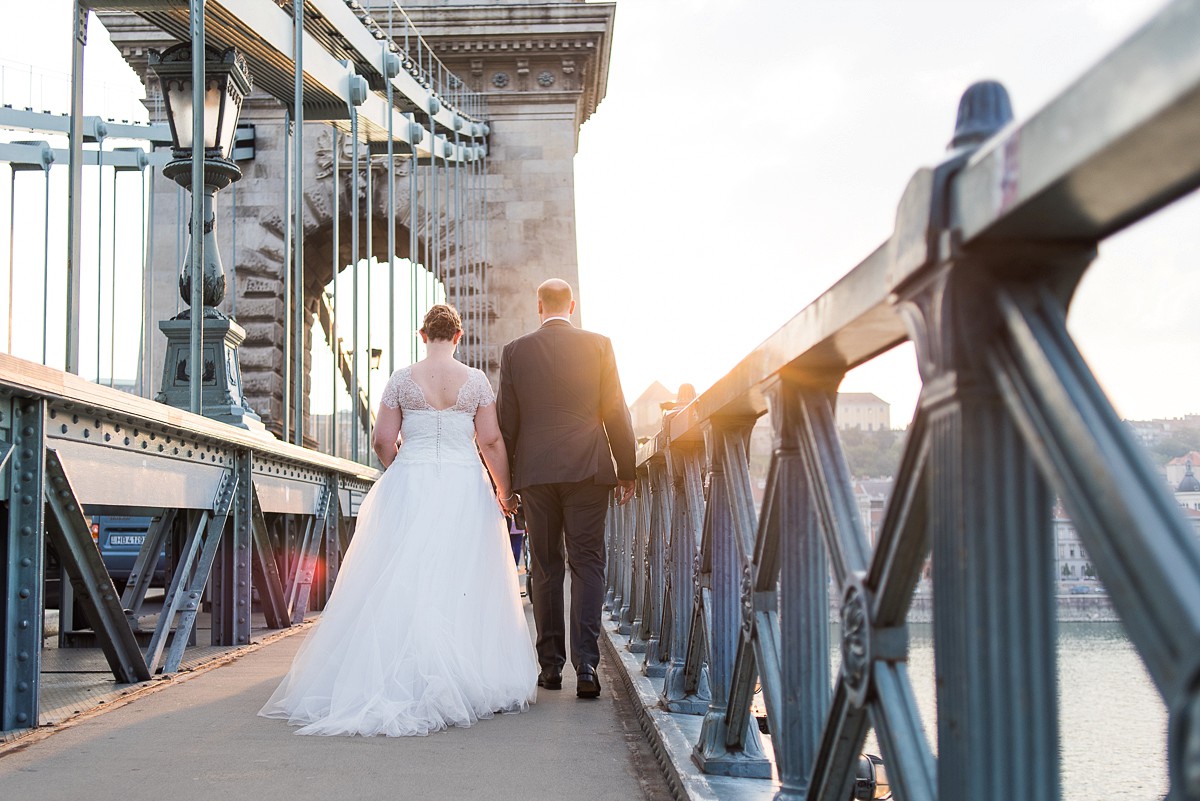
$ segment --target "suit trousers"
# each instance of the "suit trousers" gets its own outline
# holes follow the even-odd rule
[[[541,667],[561,669],[566,659],[564,611],[564,553],[571,572],[571,663],[577,669],[583,664],[595,666],[599,663],[599,639],[605,584],[606,552],[604,538],[606,513],[613,488],[590,479],[582,481],[533,485],[519,490],[525,510],[531,559],[533,612],[537,631],[536,648]]]

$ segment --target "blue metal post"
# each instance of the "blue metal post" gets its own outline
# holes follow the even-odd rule
[[[702,582],[706,572],[711,589],[705,614],[712,696],[699,739],[693,751],[693,761],[707,773],[740,777],[771,778],[771,766],[762,750],[757,728],[748,721],[744,723],[745,733],[728,731],[738,718],[729,705],[741,619],[741,601],[743,578],[741,550],[736,540],[744,532],[735,517],[739,510],[736,497],[741,477],[732,453],[748,433],[753,421],[722,421],[710,426],[705,434],[709,460],[709,493],[705,517],[707,550],[702,549]],[[737,741],[741,748],[732,747]]]
[[[707,664],[688,661],[695,604],[699,590],[699,578],[695,574],[698,537],[704,513],[703,489],[700,471],[703,457],[694,444],[671,443],[668,452],[668,470],[674,498],[671,508],[668,560],[671,628],[668,646],[669,664],[665,672],[661,703],[669,711],[704,715],[711,697]]]
[[[6,463],[7,517],[3,543],[3,568],[0,601],[2,605],[3,643],[0,649],[0,732],[38,725],[41,651],[42,647],[44,502],[45,471],[44,458],[44,401],[13,396],[8,411],[0,422],[6,441],[0,444],[0,467]]]

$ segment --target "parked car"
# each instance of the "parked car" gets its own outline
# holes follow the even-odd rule
[[[1087,594],[1092,591],[1089,586],[1081,584],[1077,584],[1070,587],[1068,591],[1071,594]]]
[[[122,589],[127,581],[151,524],[155,518],[138,516],[96,515],[92,517],[92,535],[97,544],[107,569],[118,589]],[[159,555],[151,583],[157,585],[166,584],[166,554],[164,548]]]

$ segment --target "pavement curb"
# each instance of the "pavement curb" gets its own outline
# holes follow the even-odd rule
[[[228,665],[247,655],[288,637],[306,631],[316,622],[315,618],[266,634],[257,641],[222,654],[182,672],[171,675],[159,676],[139,685],[128,685],[129,689],[111,699],[103,700],[100,704],[49,725],[28,729],[26,733],[18,735],[0,745],[0,759],[29,747],[73,726],[129,704],[147,696],[189,681],[212,670]]]
[[[699,728],[701,718],[697,716],[683,716],[663,710],[658,704],[659,693],[654,681],[642,675],[639,656],[626,648],[630,638],[619,633],[617,622],[607,620],[602,623],[602,643],[610,662],[621,677],[635,711],[641,729],[649,742],[673,797],[678,801],[772,801],[779,787],[778,783],[770,780],[738,779],[705,775],[692,761],[691,754],[696,732],[687,732],[681,723],[691,720]]]

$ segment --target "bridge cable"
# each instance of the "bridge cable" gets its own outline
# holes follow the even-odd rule
[[[339,133],[336,127],[331,125],[333,190],[332,195],[332,272],[330,310],[329,343],[333,358],[333,367],[331,399],[332,403],[329,446],[330,454],[337,457],[337,440],[338,426],[337,415],[341,352],[340,341],[337,335],[337,287],[340,271],[340,168],[339,161],[340,151]]]
[[[352,303],[351,367],[352,377],[351,383],[353,434],[351,453],[351,459],[356,462],[360,461],[359,455],[361,439],[360,400],[358,373],[359,294],[359,210],[358,206],[359,154],[358,111],[355,107],[351,112],[352,172],[353,190],[351,195],[352,283],[353,298]]]
[[[112,254],[110,268],[111,277],[110,296],[110,364],[109,387],[113,387],[115,380],[115,325],[117,269],[117,238],[116,234],[117,214],[117,182],[118,168],[114,163],[112,181],[112,197],[111,254]]]
[[[50,164],[44,161],[44,227],[43,268],[42,284],[43,294],[42,336],[42,363],[46,364],[48,360],[47,342],[48,338],[48,311],[49,233],[50,175]],[[143,270],[145,263],[143,259]]]
[[[10,162],[10,218],[8,276],[8,313],[6,351],[12,354],[12,323],[14,307],[13,295],[14,291],[15,259],[15,199],[16,177],[17,171],[14,165]]]
[[[367,355],[365,390],[368,411],[371,407],[371,394],[373,367],[369,357],[372,341],[373,274],[376,261],[373,249],[373,206],[372,153],[369,139],[366,145],[365,199],[366,203],[365,216],[366,238],[366,343],[367,347],[364,351]],[[368,415],[365,428],[367,436],[366,459],[370,460],[371,428],[370,419]]]
[[[409,246],[408,253],[410,280],[410,319],[411,325],[409,333],[410,347],[410,363],[417,362],[417,350],[418,336],[416,332],[418,312],[417,285],[418,276],[417,269],[417,236],[416,213],[418,199],[417,192],[417,169],[418,165],[417,144],[415,133],[415,115],[406,114],[409,124],[409,132],[411,155],[409,162]],[[407,46],[407,24],[406,26],[406,48]]]
[[[392,82],[395,61],[393,51],[395,47],[393,25],[393,2],[388,3],[388,40],[384,50],[385,70],[388,112],[387,171],[387,233],[389,296],[388,371],[389,378],[395,370],[396,333],[395,328],[395,304],[396,300],[395,273],[396,246],[395,237],[396,214],[395,209],[395,171],[394,117],[396,110],[394,103],[394,90]]]
[[[305,206],[304,189],[304,139],[303,76],[305,17],[304,0],[293,0],[294,107],[295,125],[293,144],[295,148],[293,197],[295,220],[293,260],[294,280],[292,303],[292,358],[293,404],[293,443],[299,446],[303,445],[304,422],[305,376],[303,367],[305,326],[304,315],[305,286],[304,275]]]
[[[453,164],[454,187],[453,194],[453,212],[447,215],[447,250],[450,246],[450,225],[453,221],[453,239],[454,255],[453,262],[455,274],[456,290],[461,310],[465,317],[468,324],[470,318],[469,309],[464,292],[466,283],[463,279],[460,258],[461,253],[460,242],[460,221],[461,214],[460,197],[460,164],[458,148],[459,134],[457,128],[454,132],[455,150],[455,158]],[[465,344],[459,350],[459,359],[465,362],[470,360],[463,356],[462,352],[465,348]],[[447,179],[449,184],[449,173]]]
[[[101,353],[102,303],[103,269],[102,270],[103,250],[102,244],[103,236],[102,212],[103,206],[103,137],[97,128],[97,139],[98,143],[97,158],[98,175],[97,184],[98,189],[97,218],[97,284],[96,357],[96,374],[95,383],[100,384],[102,376],[101,369]]]
[[[284,238],[281,271],[283,279],[284,323],[283,350],[283,364],[281,438],[284,442],[291,442],[291,331],[292,319],[291,315],[292,279],[292,241],[293,207],[291,196],[293,190],[291,164],[293,145],[293,129],[291,111],[285,107],[284,114],[283,182],[284,226]]]

